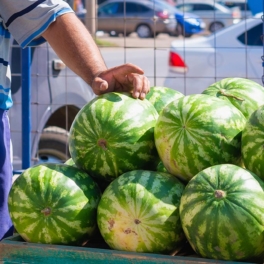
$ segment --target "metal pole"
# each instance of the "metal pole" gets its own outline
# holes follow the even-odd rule
[[[95,38],[96,30],[96,25],[97,7],[97,0],[85,0],[85,7],[87,11],[85,17],[85,25],[89,31],[91,35]]]
[[[31,74],[30,76],[31,70],[30,71],[31,65],[31,48],[26,48],[21,50],[22,54],[22,61],[21,65],[22,69],[22,169],[26,169],[30,167],[31,155],[31,135],[30,137],[31,129],[31,113],[30,109],[31,103]]]

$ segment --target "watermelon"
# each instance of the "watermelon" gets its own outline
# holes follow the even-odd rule
[[[260,257],[264,250],[264,199],[263,182],[253,173],[238,166],[231,164],[219,164],[205,169],[193,177],[187,184],[180,201],[180,216],[184,232],[193,249],[201,256],[205,258],[228,260],[237,260],[256,259]]]
[[[164,172],[168,173],[168,172],[164,165],[162,161],[160,161],[157,166],[156,171],[160,172]]]
[[[146,99],[151,102],[159,114],[160,114],[163,109],[166,105],[174,100],[184,96],[183,94],[178,91],[172,89],[167,87],[153,86],[154,87],[150,87],[150,90],[148,94],[147,92]]]
[[[9,212],[15,228],[24,240],[28,242],[48,244],[82,245],[88,241],[93,235],[97,227],[97,220],[96,218],[97,208],[101,195],[99,188],[92,178],[86,173],[74,167],[63,164],[51,164],[47,163],[34,166],[25,170],[17,179],[12,186],[9,196],[8,202]]]
[[[154,138],[154,128],[157,122],[158,114],[153,105],[147,100],[134,99],[129,93],[120,93],[112,92],[97,97],[84,106],[77,114],[70,130],[69,141],[69,148],[71,156],[77,167],[81,168],[94,178],[105,180],[109,182],[128,171],[138,169],[155,169],[159,159],[155,145]]]
[[[102,193],[105,190],[109,183],[109,182],[106,181],[101,179],[93,178],[96,183],[99,187]],[[77,167],[72,158],[69,158],[64,164],[72,166]]]
[[[64,164],[76,167],[76,165],[73,160],[72,158],[68,158],[70,159],[66,160]]]
[[[263,152],[264,140],[264,106],[262,106],[254,112],[253,112],[246,125],[242,133],[241,150],[242,148],[242,159],[244,163],[245,168],[246,168],[259,176],[264,181],[264,156]]]
[[[251,116],[250,115],[262,105],[264,104],[264,88],[259,84],[254,81],[248,79],[242,78],[225,78],[211,85],[201,93],[213,96],[229,101],[242,112],[247,119]]]
[[[134,170],[123,174],[113,181],[112,181],[104,192],[98,206],[97,220],[99,229],[106,243],[113,249],[136,252],[157,253],[168,253],[178,248],[186,239],[181,226],[179,215],[179,202],[185,186],[174,176],[167,173],[142,170]]]
[[[238,109],[228,102],[215,97],[203,94],[197,94],[182,97],[174,101],[167,105],[159,116],[154,133],[156,146],[160,157],[164,165],[168,172],[188,182],[195,174],[208,167],[223,163],[241,164],[241,133],[246,123],[246,119]]]

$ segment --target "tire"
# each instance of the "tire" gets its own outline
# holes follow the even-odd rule
[[[110,33],[109,31],[109,36],[112,37],[117,37],[120,35],[115,31],[111,31]]]
[[[176,27],[176,35],[179,36],[181,35],[187,38],[191,37],[193,34],[189,33],[186,33],[185,30],[182,25],[178,23]]]
[[[149,38],[153,36],[153,34],[149,26],[145,24],[143,24],[139,25],[136,29],[136,32],[139,38]]]
[[[44,163],[63,163],[70,158],[69,151],[68,141],[69,133],[64,129],[57,127],[52,126],[44,129],[40,139],[37,157],[38,157],[38,161],[37,164]]]
[[[221,22],[214,22],[210,25],[209,30],[212,34],[213,33],[225,27],[224,26]]]

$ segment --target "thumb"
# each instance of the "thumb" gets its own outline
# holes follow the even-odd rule
[[[105,93],[108,88],[108,84],[107,81],[106,81],[99,77],[95,77],[94,81],[93,79],[92,88],[93,90],[96,95],[101,95],[99,94]]]

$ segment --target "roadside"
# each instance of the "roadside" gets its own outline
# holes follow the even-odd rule
[[[136,33],[132,33],[127,37],[125,37],[121,35],[117,37],[111,37],[110,38],[108,34],[97,34],[96,39],[98,46],[103,48],[104,47],[114,47],[135,48],[169,48],[171,44],[172,41],[176,40],[180,40],[184,41],[188,39],[181,36],[177,37],[173,37],[168,35],[169,34],[160,34],[155,38],[139,38]],[[195,38],[197,37],[206,35],[205,33],[203,34],[197,34],[192,36],[191,38]]]

